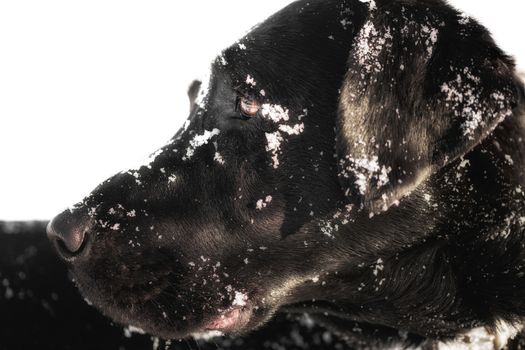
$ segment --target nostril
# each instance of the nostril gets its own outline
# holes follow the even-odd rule
[[[75,215],[68,211],[65,211],[53,219],[47,226],[47,235],[48,237],[54,245],[61,257],[67,260],[71,260],[81,254],[83,250],[87,236],[88,225],[85,224],[84,220],[80,220],[75,217]]]
[[[84,240],[85,234],[84,230],[81,228],[77,228],[73,229],[69,232],[58,233],[53,226],[53,221],[48,225],[47,232],[48,236],[51,239],[57,240],[61,245],[71,253],[75,253],[80,250]]]

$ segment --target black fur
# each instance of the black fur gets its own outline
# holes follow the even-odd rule
[[[82,299],[77,290],[69,281],[66,268],[56,255],[45,236],[46,222],[0,222],[0,349],[4,350],[40,348],[44,349],[67,350],[117,349],[136,350],[152,349],[157,344],[157,348],[167,350],[216,349],[241,350],[272,349],[284,347],[288,350],[299,349],[327,350],[345,348],[345,339],[311,322],[307,316],[299,315],[279,315],[263,328],[243,337],[226,337],[210,342],[188,339],[168,341],[126,330],[114,324]]]
[[[524,148],[523,138],[524,88],[515,75],[513,61],[496,46],[485,29],[439,0],[410,1],[300,0],[278,12],[220,55],[214,63],[209,88],[192,108],[188,123],[147,165],[116,175],[103,183],[73,209],[60,215],[59,220],[77,221],[88,228],[85,247],[68,265],[82,294],[107,315],[121,323],[132,324],[160,337],[178,338],[207,329],[220,329],[236,335],[260,327],[278,311],[310,312],[320,321],[341,331],[356,344],[376,344],[384,339],[403,344],[417,343],[427,339],[448,339],[477,326],[496,328],[499,322],[519,323],[525,314],[523,174]],[[253,118],[239,113],[240,98],[255,99],[266,106]],[[230,325],[222,323],[228,312],[239,312]]]

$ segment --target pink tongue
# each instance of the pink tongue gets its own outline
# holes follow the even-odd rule
[[[211,321],[206,328],[209,330],[226,331],[238,328],[243,326],[241,318],[241,309],[233,309],[220,316],[214,320]]]

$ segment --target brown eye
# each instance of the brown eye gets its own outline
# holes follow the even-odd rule
[[[244,97],[239,97],[239,99],[238,106],[240,111],[244,116],[249,117],[253,117],[257,114],[261,107],[260,103],[256,100],[252,98]]]

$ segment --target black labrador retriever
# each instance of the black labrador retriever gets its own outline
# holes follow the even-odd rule
[[[439,0],[300,0],[276,13],[218,56],[199,91],[187,121],[175,137],[140,167],[120,173],[105,181],[81,202],[56,217],[48,226],[48,235],[67,264],[82,295],[109,317],[163,338],[179,338],[208,331],[240,335],[264,324],[278,312],[308,312],[314,319],[344,334],[351,343],[366,347],[367,339],[394,338],[401,344],[415,344],[426,339],[475,339],[492,342],[497,348],[518,329],[525,312],[524,114],[525,94],[512,60],[497,47],[485,28]]]

